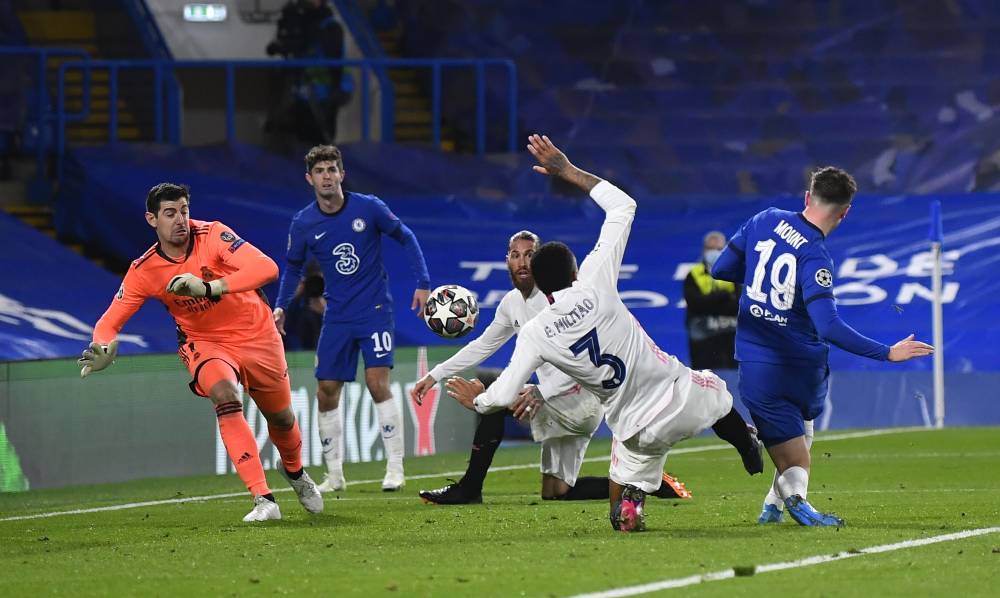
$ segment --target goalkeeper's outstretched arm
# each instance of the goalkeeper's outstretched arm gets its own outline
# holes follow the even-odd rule
[[[94,327],[92,342],[83,352],[78,364],[81,368],[81,377],[85,378],[91,373],[102,370],[110,366],[116,357],[118,342],[116,338],[124,325],[144,303],[146,298],[139,290],[139,282],[130,269],[111,304]]]

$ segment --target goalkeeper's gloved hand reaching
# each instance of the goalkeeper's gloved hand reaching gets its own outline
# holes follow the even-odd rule
[[[108,367],[113,363],[117,353],[118,344],[118,340],[113,340],[107,345],[102,345],[96,342],[92,342],[89,347],[82,352],[82,357],[77,361],[81,368],[80,374],[82,379],[87,377],[90,373],[100,371]]]
[[[190,273],[185,273],[173,277],[168,284],[166,290],[169,293],[177,295],[198,298],[207,297],[214,300],[220,299],[224,291],[222,278],[208,282]]]

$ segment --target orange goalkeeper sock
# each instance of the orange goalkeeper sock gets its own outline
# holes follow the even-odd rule
[[[302,444],[300,429],[296,420],[291,428],[283,430],[268,423],[268,430],[272,442],[279,452],[285,470],[290,473],[294,473],[299,472],[302,468],[301,450]]]
[[[228,454],[239,476],[252,495],[268,495],[270,492],[259,456],[255,437],[244,416],[241,403],[234,401],[215,406],[220,433]]]

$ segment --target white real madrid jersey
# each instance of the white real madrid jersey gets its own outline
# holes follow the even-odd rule
[[[476,410],[484,413],[507,407],[518,389],[533,371],[544,363],[555,366],[599,399],[604,407],[606,421],[617,438],[624,440],[632,436],[654,418],[668,408],[676,412],[683,405],[672,405],[674,384],[690,370],[678,360],[659,349],[622,302],[617,290],[617,280],[635,211],[635,201],[612,184],[602,181],[591,190],[591,197],[607,212],[597,244],[581,265],[576,283],[553,294],[553,303],[545,308],[523,328],[519,335],[511,363],[489,389],[475,399]]]
[[[480,335],[447,360],[431,370],[430,374],[437,382],[476,366],[496,352],[500,347],[521,330],[523,326],[548,305],[546,298],[536,287],[526,300],[518,289],[513,289],[505,294],[497,308],[494,319]],[[550,364],[541,364],[536,372],[539,380],[538,388],[544,398],[549,398],[562,394],[575,386],[576,382]],[[516,390],[510,404],[517,397]]]

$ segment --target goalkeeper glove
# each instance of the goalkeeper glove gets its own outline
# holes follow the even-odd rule
[[[113,340],[107,345],[102,345],[92,341],[89,347],[82,352],[82,357],[77,361],[81,368],[80,374],[82,379],[87,377],[90,373],[100,371],[108,367],[113,363],[117,353],[118,344],[118,340]]]
[[[223,294],[222,281],[223,280],[219,279],[207,282],[192,274],[188,273],[184,273],[173,277],[167,285],[166,291],[176,295],[197,298],[207,297],[213,300],[219,300]]]

